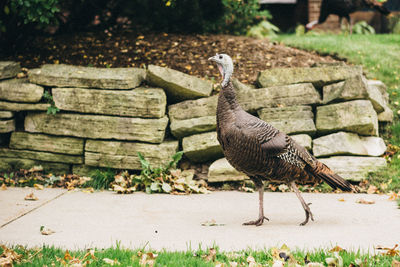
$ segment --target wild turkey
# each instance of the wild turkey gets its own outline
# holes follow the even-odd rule
[[[218,98],[217,113],[217,137],[227,160],[234,168],[247,174],[255,184],[259,192],[259,216],[257,220],[244,223],[244,225],[261,225],[265,219],[263,207],[263,180],[276,181],[290,185],[299,199],[305,211],[306,219],[300,225],[305,225],[310,219],[315,220],[308,205],[301,196],[295,182],[320,181],[321,179],[327,183],[333,188],[339,188],[345,191],[352,191],[351,184],[331,171],[327,166],[320,162],[303,147],[296,143],[292,138],[265,122],[243,110],[236,100],[235,91],[230,80],[233,70],[232,58],[225,54],[218,54],[208,59],[215,62],[223,78],[221,84],[222,88]]]
[[[310,30],[318,24],[321,24],[326,21],[327,17],[331,14],[339,15],[339,20],[340,26],[343,18],[346,18],[350,26],[350,34],[352,31],[352,23],[351,19],[349,15],[354,12],[363,8],[373,8],[375,9],[384,15],[389,15],[390,11],[380,2],[376,0],[322,0],[320,11],[319,19],[311,22],[306,25],[306,29]]]

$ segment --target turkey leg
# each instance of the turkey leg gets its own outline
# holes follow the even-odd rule
[[[291,186],[296,194],[296,195],[300,201],[304,210],[306,214],[306,220],[299,225],[303,226],[308,223],[310,217],[313,222],[314,220],[313,215],[309,207],[310,203],[307,204],[302,197],[299,190],[298,189],[295,183],[295,182],[292,181],[291,184]]]
[[[258,226],[262,225],[264,220],[269,220],[268,218],[264,216],[263,202],[264,190],[264,186],[262,182],[261,181],[261,185],[259,185],[259,190],[258,188],[259,194],[259,218],[256,220],[243,223],[243,225],[254,225]]]

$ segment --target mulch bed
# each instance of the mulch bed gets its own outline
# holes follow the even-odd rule
[[[201,77],[214,77],[220,80],[218,70],[206,60],[216,53],[227,53],[233,57],[235,64],[235,77],[245,83],[254,83],[257,77],[258,72],[265,69],[277,67],[306,67],[321,62],[336,62],[334,58],[287,47],[278,43],[246,37],[225,35],[186,35],[161,33],[139,34],[126,31],[124,32],[92,32],[53,36],[49,37],[39,36],[22,51],[12,55],[0,55],[0,60],[14,60],[20,62],[23,67],[34,68],[46,63],[65,64],[71,64],[84,66],[107,67],[143,67],[149,64],[169,67],[183,72]]]

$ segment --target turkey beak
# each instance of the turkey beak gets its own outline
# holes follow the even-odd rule
[[[215,56],[208,58],[209,61],[213,61],[216,62],[215,57]]]

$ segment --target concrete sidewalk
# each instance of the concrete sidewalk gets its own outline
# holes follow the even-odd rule
[[[388,201],[387,195],[337,194],[303,194],[305,201],[314,203],[310,206],[316,220],[304,226],[298,226],[304,219],[304,211],[294,193],[265,193],[265,212],[270,221],[259,227],[251,226],[242,226],[242,222],[254,219],[258,216],[258,194],[235,192],[219,192],[203,195],[176,196],[172,195],[135,193],[130,195],[121,195],[111,192],[84,193],[79,191],[70,192],[60,189],[50,189],[40,190],[21,188],[10,188],[0,192],[0,223],[5,226],[0,228],[0,243],[28,245],[30,247],[44,244],[71,249],[94,247],[110,247],[118,242],[124,247],[139,248],[147,244],[147,248],[175,250],[197,249],[200,244],[203,248],[216,244],[223,250],[239,250],[249,248],[262,248],[286,244],[292,248],[330,248],[336,245],[349,249],[372,250],[376,245],[393,246],[400,241],[400,211],[394,201]],[[22,199],[32,191],[39,197],[39,202],[29,202]],[[41,235],[39,230],[42,225],[56,231],[53,235]],[[360,198],[375,200],[375,204],[369,205],[355,203]],[[213,219],[222,226],[202,226],[201,223]],[[340,197],[346,201],[339,201]]]

